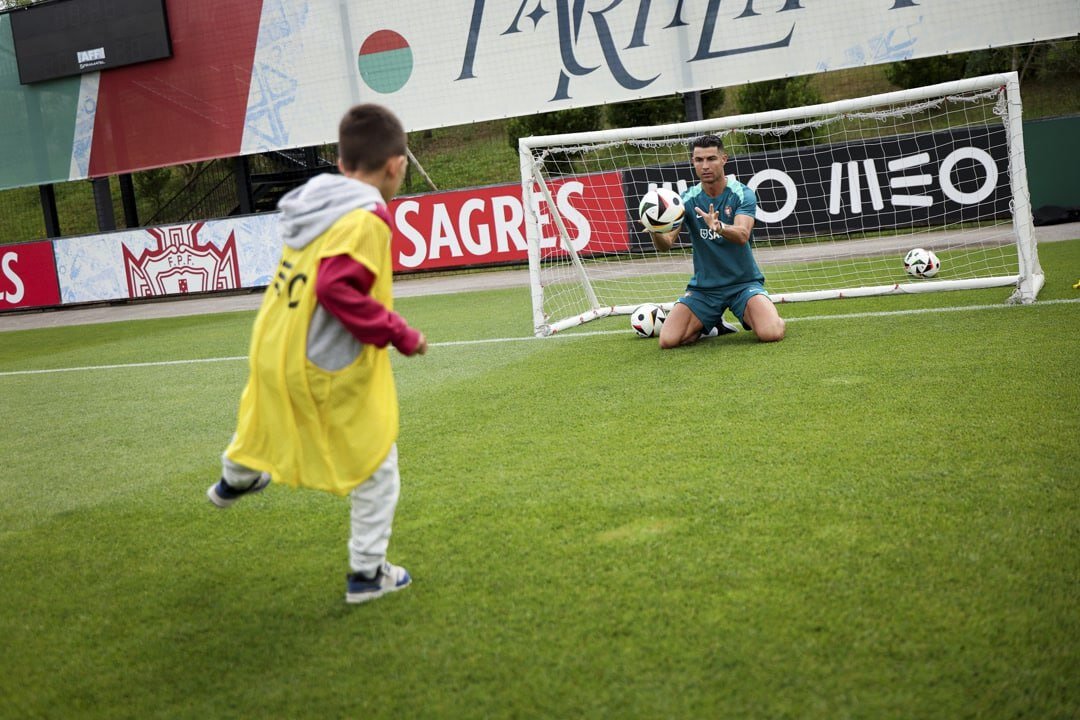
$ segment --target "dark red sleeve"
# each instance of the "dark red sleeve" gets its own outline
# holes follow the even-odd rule
[[[319,267],[315,290],[318,301],[360,342],[381,347],[391,344],[404,355],[413,355],[419,343],[420,333],[409,326],[401,316],[389,310],[369,294],[376,276],[365,266],[345,254],[322,259]]]

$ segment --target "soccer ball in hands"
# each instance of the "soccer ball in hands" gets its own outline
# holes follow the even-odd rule
[[[912,276],[920,278],[927,278],[935,276],[940,269],[941,264],[934,252],[921,248],[914,248],[907,253],[903,261],[905,271]]]
[[[637,335],[644,338],[654,337],[658,335],[666,317],[664,310],[657,304],[643,304],[635,309],[631,315],[631,326]]]
[[[639,216],[646,229],[654,233],[666,233],[681,226],[685,211],[683,203],[678,193],[663,187],[657,187],[650,190],[644,195],[639,204]]]

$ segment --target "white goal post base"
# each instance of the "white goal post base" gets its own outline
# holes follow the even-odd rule
[[[688,123],[520,139],[519,150],[535,333],[541,337],[608,316],[628,314],[647,301],[668,308],[682,295],[694,270],[686,233],[669,253],[657,251],[637,223],[637,201],[651,187],[659,185],[682,191],[698,182],[689,161],[691,141],[704,134],[720,135],[730,158],[725,170],[753,190],[758,198],[753,247],[775,303],[1014,286],[1009,302],[1033,303],[1045,281],[1037,255],[1024,159],[1020,89],[1015,72],[818,105]],[[903,272],[902,257],[914,246],[933,250],[942,261],[935,278],[915,279]]]
[[[884,286],[854,288],[846,291],[840,290],[809,291],[787,294],[774,294],[771,298],[776,304],[793,302],[877,296],[915,294],[1000,287],[1017,287],[1020,281],[1018,275],[993,277],[964,280],[943,280],[929,283],[921,282],[914,282]],[[1035,292],[1026,300],[1018,289],[1010,296],[1008,303],[1030,303],[1043,285],[1043,275],[1038,274]]]
[[[774,304],[876,296],[918,294],[936,292],[1001,287],[1017,287],[1020,280],[1017,275],[968,280],[940,281],[933,283],[907,283],[884,286],[854,288],[846,291],[834,290],[808,291],[785,294],[771,294],[770,298]],[[620,305],[596,308],[573,318],[567,318],[541,328],[536,335],[546,337],[570,328],[579,326],[593,320],[616,315],[630,315],[639,305]],[[1026,295],[1017,290],[1010,296],[1007,302],[1015,304],[1029,304],[1043,287],[1044,275],[1040,273],[1035,278],[1031,293]],[[670,312],[674,306],[673,302],[656,302],[665,312]]]

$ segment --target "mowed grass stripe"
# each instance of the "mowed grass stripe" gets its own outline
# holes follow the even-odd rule
[[[979,311],[1026,307],[1034,308],[1049,305],[1080,303],[1080,298],[1047,300],[1031,305],[989,304],[981,305],[907,309],[903,310],[805,316],[785,318],[786,322],[811,322],[833,320],[846,320],[969,311]],[[212,363],[246,361],[248,356],[227,356],[225,357],[87,366],[9,371],[0,372],[0,377],[75,372]],[[433,342],[430,347],[451,347],[542,340],[533,336],[519,336],[455,341]],[[581,331],[559,334],[546,339],[592,337],[627,333],[626,329],[612,330]]]

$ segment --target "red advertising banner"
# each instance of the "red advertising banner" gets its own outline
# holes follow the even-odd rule
[[[280,256],[278,215],[262,214],[0,247],[0,310],[149,297],[162,297],[267,285],[273,279]],[[406,272],[527,263],[526,214],[519,183],[433,193],[396,199],[390,204],[395,226],[392,238],[393,271]],[[549,190],[575,251],[584,256],[625,252],[632,246],[621,171],[563,178],[549,184]],[[540,219],[540,248],[546,256],[563,252],[549,203],[541,202],[538,188],[530,200]]]
[[[525,212],[518,183],[396,199],[390,204],[395,223],[392,245],[395,272],[528,261],[525,235]],[[582,254],[623,251],[630,247],[626,226],[626,207],[619,173],[614,172],[572,178],[550,184],[550,190],[575,248]],[[541,216],[543,235],[542,246],[555,247],[557,230],[551,217],[545,213]]]
[[[53,252],[53,244],[48,241],[0,246],[0,311],[18,308],[27,308],[59,305],[61,301]]]
[[[269,71],[253,71],[263,2],[250,0],[167,0],[167,11],[173,58],[112,69],[100,74],[88,175],[98,177],[126,171],[175,164],[180,157],[198,160],[239,154],[247,117],[251,82],[269,82]],[[264,98],[261,106],[251,107],[252,124],[262,128],[275,125],[277,105],[270,107]],[[284,94],[293,78],[279,74],[275,92]],[[293,101],[274,94],[274,100],[281,104]]]

